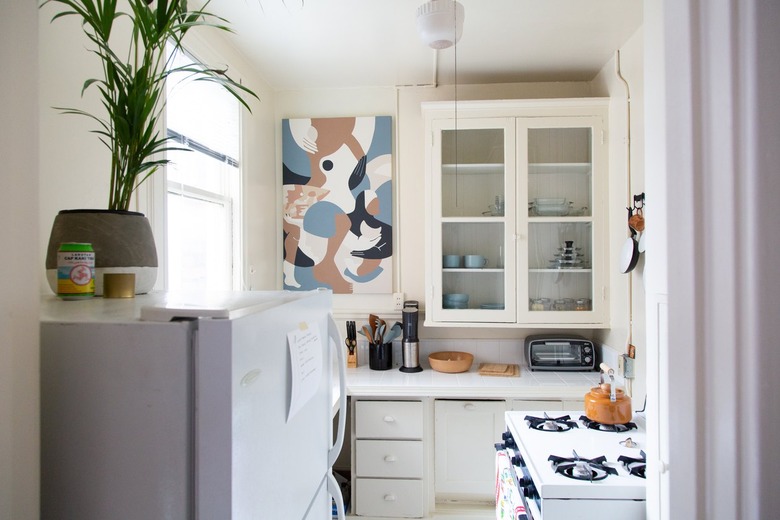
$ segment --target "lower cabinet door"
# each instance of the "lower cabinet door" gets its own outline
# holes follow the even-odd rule
[[[360,516],[393,517],[423,517],[423,480],[401,480],[387,479],[357,478],[355,482],[356,488],[356,514]]]
[[[445,500],[476,501],[481,502],[495,500],[495,442],[500,439],[505,427],[504,414],[506,407],[505,401],[475,401],[435,400],[435,493],[437,501]]]

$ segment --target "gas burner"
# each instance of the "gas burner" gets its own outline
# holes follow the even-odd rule
[[[579,418],[587,428],[599,431],[622,433],[637,428],[636,424],[632,422],[621,424],[606,424],[597,422],[590,419],[587,416],[583,415]]]
[[[578,424],[572,420],[568,414],[560,417],[552,418],[545,412],[543,418],[535,417],[529,415],[524,418],[530,428],[539,431],[562,432],[571,430],[573,428],[578,428]]]
[[[646,455],[644,451],[640,449],[641,458],[635,458],[622,455],[618,457],[618,462],[624,463],[624,465],[631,475],[637,476],[641,478],[646,478],[645,474],[646,464]]]
[[[627,448],[638,448],[639,444],[633,441],[634,440],[630,437],[629,437],[624,440],[619,442],[619,444]]]
[[[593,482],[605,479],[609,474],[618,475],[617,470],[604,464],[606,461],[606,457],[602,456],[592,459],[588,459],[580,458],[574,450],[573,453],[573,458],[567,458],[550,455],[547,459],[552,462],[553,470],[557,473],[573,479]]]

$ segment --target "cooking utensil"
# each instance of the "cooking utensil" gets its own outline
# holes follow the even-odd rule
[[[614,370],[605,363],[601,363],[600,367],[602,371],[602,383],[598,386],[593,387],[585,396],[584,408],[586,417],[599,423],[612,425],[617,424],[624,424],[630,422],[632,417],[631,400],[622,389],[615,388]],[[605,376],[609,379],[609,383],[603,382]]]
[[[629,226],[638,233],[636,239],[639,253],[643,253],[645,250],[645,220],[643,214],[644,200],[645,196],[644,193],[634,196],[634,207],[637,213],[629,217]]]
[[[384,339],[384,335],[386,327],[386,325],[383,321],[382,324],[381,322],[377,331],[377,344],[383,344],[385,343]]]
[[[361,334],[366,337],[369,342],[373,342],[373,338],[374,336],[373,332],[369,326],[365,325],[363,325],[361,330]]]
[[[384,343],[390,343],[400,336],[402,332],[402,326],[400,322],[396,322],[389,330],[384,338]]]
[[[379,327],[379,317],[373,314],[369,314],[369,324],[371,328],[372,334],[376,334],[375,333]]]
[[[636,231],[629,225],[631,236],[627,238],[621,250],[620,262],[621,272],[625,274],[629,273],[635,268],[639,258],[638,244],[635,237]],[[629,222],[633,213],[633,208],[628,208]]]

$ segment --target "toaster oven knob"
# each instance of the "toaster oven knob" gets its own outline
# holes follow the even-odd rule
[[[590,356],[586,356],[585,355],[584,360],[585,365],[590,365],[592,362],[592,357]]]

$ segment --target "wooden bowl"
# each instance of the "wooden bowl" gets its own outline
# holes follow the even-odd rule
[[[468,352],[450,351],[435,352],[429,355],[428,359],[432,369],[439,372],[448,373],[459,373],[468,371],[473,363],[474,356]]]

